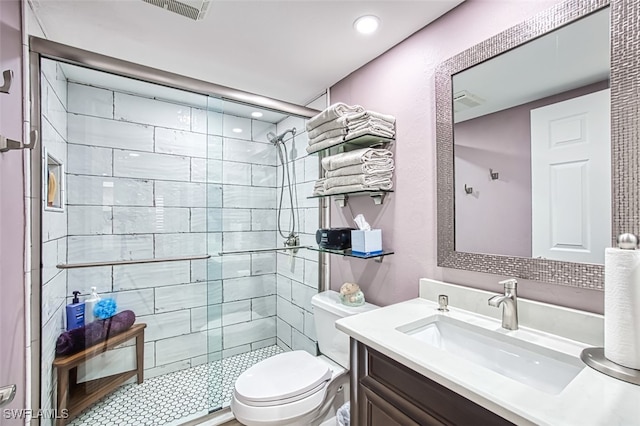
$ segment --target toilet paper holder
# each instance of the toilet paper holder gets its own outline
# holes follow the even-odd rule
[[[583,362],[590,367],[602,373],[620,380],[640,386],[640,370],[627,367],[616,363],[606,358],[604,348],[600,347],[594,348],[587,348],[583,350],[580,357]],[[635,250],[638,245],[638,237],[633,234],[621,234],[617,239],[618,248],[628,250]]]

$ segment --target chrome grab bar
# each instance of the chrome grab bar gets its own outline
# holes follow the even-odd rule
[[[15,385],[11,385],[0,388],[0,407],[1,407],[9,403],[14,399],[16,392],[16,385],[14,384]]]
[[[170,262],[192,260],[207,259],[211,257],[211,255],[197,255],[195,256],[178,257],[156,258],[148,259],[128,260],[116,261],[94,262],[71,264],[61,264],[55,265],[59,269],[67,269],[82,268],[106,266],[127,265],[149,263]]]
[[[238,250],[234,251],[218,252],[218,255],[222,256],[227,255],[239,254],[254,253],[265,252],[276,251],[297,250],[303,248],[309,248],[309,246],[296,245],[298,246],[281,247],[275,248],[256,249]]]

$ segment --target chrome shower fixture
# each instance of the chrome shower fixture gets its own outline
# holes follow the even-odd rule
[[[272,132],[267,133],[267,137],[271,143],[275,145],[280,142],[284,142],[284,137],[289,133],[291,133],[294,137],[296,133],[297,132],[295,127],[294,127],[290,129],[289,129],[278,135]]]

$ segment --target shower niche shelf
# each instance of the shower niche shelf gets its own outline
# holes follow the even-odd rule
[[[352,253],[351,249],[343,250],[339,250],[325,249],[317,247],[313,247],[309,246],[308,249],[319,252],[340,255],[347,257],[357,258],[364,259],[373,259],[378,263],[382,262],[383,258],[386,256],[395,254],[393,250],[384,250],[380,253],[368,255],[364,255],[356,254]]]
[[[342,207],[346,207],[349,197],[356,196],[368,196],[372,198],[375,205],[379,205],[383,204],[385,196],[390,193],[395,192],[392,190],[374,190],[372,191],[362,191],[325,195],[316,195],[308,197],[308,199],[319,198],[326,198],[330,197],[333,198],[337,206]]]
[[[321,157],[362,148],[373,147],[385,147],[396,139],[394,138],[389,138],[370,134],[367,134],[351,139],[321,150],[308,154],[311,155],[320,155]]]

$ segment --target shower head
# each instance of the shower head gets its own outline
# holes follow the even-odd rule
[[[283,142],[285,137],[287,133],[291,133],[293,137],[296,133],[296,128],[294,127],[290,129],[289,129],[278,135],[272,132],[267,133],[267,137],[272,144],[276,145],[280,142]]]

